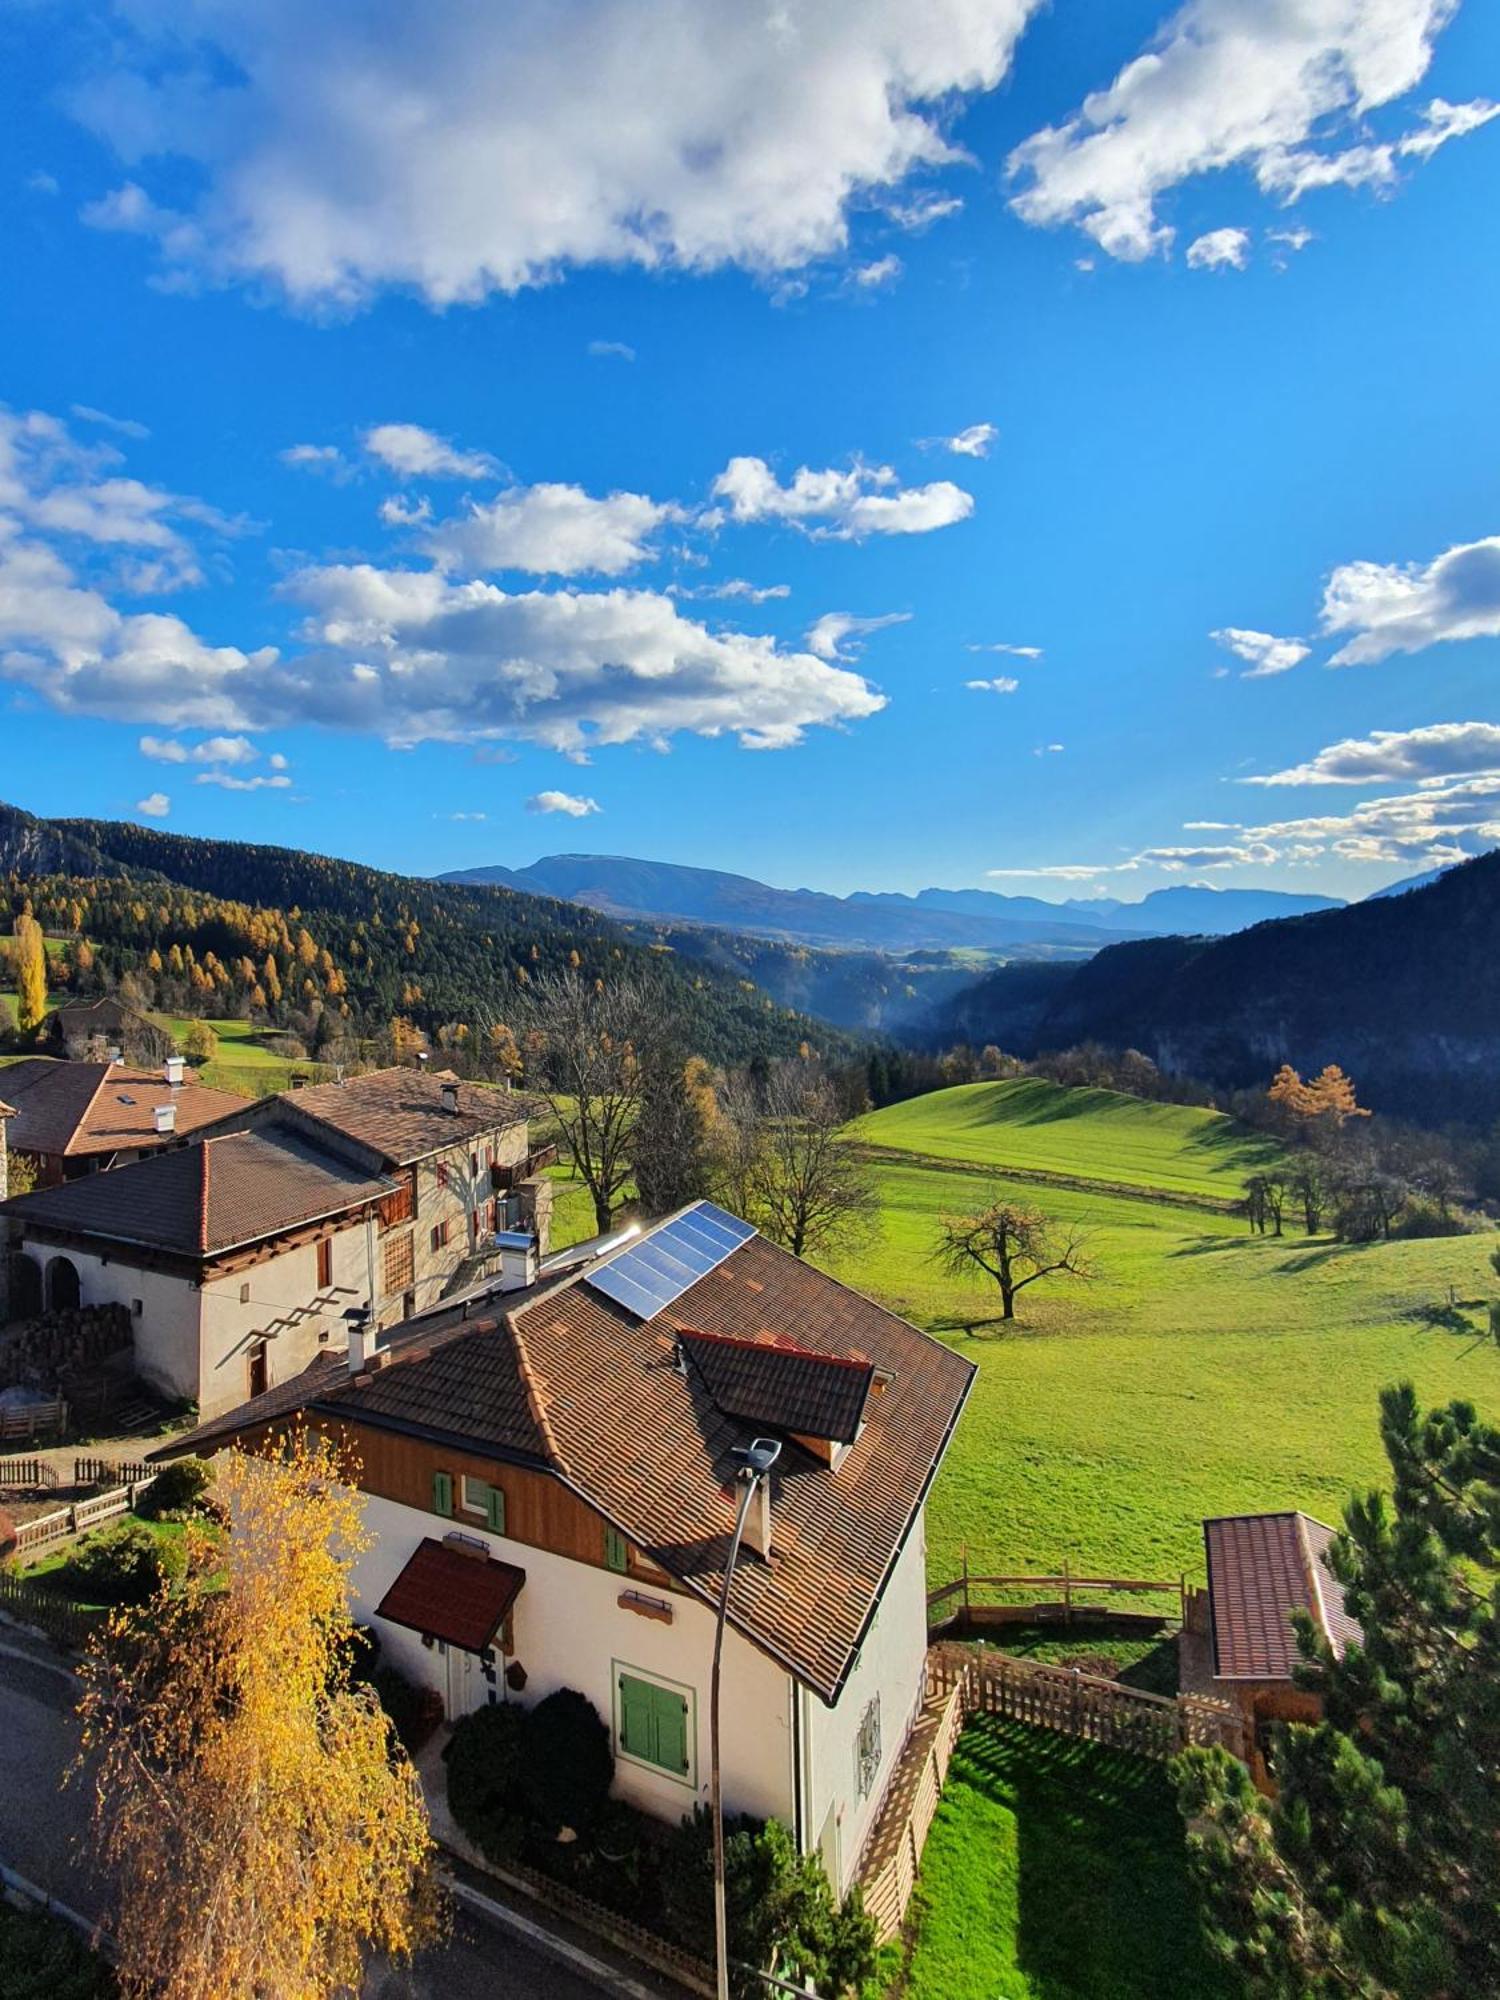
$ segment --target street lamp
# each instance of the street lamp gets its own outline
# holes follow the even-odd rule
[[[711,1765],[717,1988],[718,2000],[729,2000],[725,1857],[720,1752],[720,1697],[722,1650],[730,1591],[748,1514],[762,1480],[767,1479],[781,1452],[779,1440],[757,1437],[747,1448],[737,1449],[733,1455],[742,1462],[738,1475],[742,1489],[719,1602],[712,1664],[710,1706]]]

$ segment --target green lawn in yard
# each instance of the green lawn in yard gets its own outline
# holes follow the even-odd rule
[[[1202,1945],[1186,1864],[1181,1825],[1163,1767],[1037,1729],[983,1716],[964,1731],[925,1851],[905,2000],[1229,2000],[1230,1991]]]
[[[847,1136],[863,1144],[983,1166],[1005,1167],[1078,1177],[1102,1183],[1236,1199],[1246,1178],[1278,1153],[1275,1147],[1233,1120],[1213,1111],[1149,1102],[1107,1090],[1062,1087],[1042,1079],[1025,1079],[955,1086],[883,1108],[852,1123]]]
[[[16,993],[12,991],[0,991],[0,1024],[7,1028],[14,1030],[17,1024],[18,997]],[[68,996],[62,993],[54,993],[46,995],[45,1010],[48,1014],[62,1004]]]
[[[79,1595],[73,1581],[72,1562],[82,1548],[124,1521],[147,1528],[153,1535],[164,1541],[180,1540],[186,1531],[186,1523],[180,1520],[147,1520],[140,1516],[128,1514],[118,1516],[74,1540],[56,1545],[21,1568],[20,1573],[27,1582],[56,1593],[60,1597],[85,1609],[104,1609]]]
[[[881,1203],[878,1239],[866,1250],[830,1262],[837,1275],[956,1345],[981,1371],[928,1507],[930,1582],[954,1576],[966,1543],[972,1572],[1056,1571],[1064,1561],[1097,1574],[1169,1578],[1202,1574],[1201,1519],[1222,1513],[1298,1506],[1335,1524],[1348,1493],[1382,1477],[1375,1408],[1381,1386],[1409,1378],[1428,1402],[1466,1395],[1491,1415],[1500,1414],[1500,1353],[1480,1335],[1496,1282],[1487,1262],[1496,1234],[1358,1246],[1295,1235],[1259,1238],[1231,1219],[1131,1198],[1016,1182],[1007,1192],[1089,1232],[1095,1279],[1051,1278],[1021,1293],[1018,1320],[1004,1329],[991,1283],[950,1278],[931,1261],[940,1215],[980,1204],[991,1177],[884,1161],[873,1168]],[[1452,1327],[1441,1323],[1451,1285],[1461,1305]]]

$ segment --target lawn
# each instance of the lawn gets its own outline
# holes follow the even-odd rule
[[[1230,1218],[1108,1193],[1012,1182],[1007,1193],[1089,1231],[1093,1279],[1053,1278],[1021,1293],[1018,1322],[1003,1330],[993,1285],[950,1278],[931,1261],[940,1216],[982,1204],[993,1176],[885,1159],[873,1167],[881,1205],[877,1240],[865,1250],[830,1262],[838,1276],[954,1343],[981,1371],[927,1511],[932,1582],[952,1575],[966,1543],[973,1571],[1056,1570],[1064,1560],[1101,1574],[1202,1575],[1201,1519],[1212,1514],[1298,1506],[1335,1523],[1348,1493],[1381,1477],[1375,1401],[1382,1385],[1410,1378],[1427,1401],[1466,1395],[1492,1414],[1500,1411],[1500,1354],[1480,1333],[1495,1281],[1487,1263],[1495,1234],[1358,1246],[1300,1236],[1258,1238]],[[1181,1115],[1174,1107],[1136,1106],[1169,1132]],[[1135,1170],[1171,1171],[1153,1163],[1138,1124]],[[1085,1130],[1077,1120],[1058,1120],[1052,1130]],[[979,1124],[992,1146],[996,1125]],[[996,1086],[967,1086],[979,1098]]]
[[[137,1515],[125,1514],[74,1540],[60,1544],[21,1568],[20,1573],[26,1582],[53,1592],[69,1603],[91,1611],[108,1608],[82,1594],[85,1587],[76,1580],[72,1563],[82,1549],[126,1521],[145,1528],[161,1541],[180,1541],[186,1532],[186,1524],[180,1520],[149,1520]]]
[[[925,1851],[904,2000],[1209,2000],[1226,2000],[1230,1992],[1204,1950],[1197,1925],[1180,1824],[1166,1774],[1158,1765],[989,1716],[973,1722],[962,1737]]]
[[[1065,1088],[1038,1078],[952,1087],[886,1107],[853,1123],[848,1136],[865,1145],[965,1163],[1080,1178],[1107,1186],[1135,1187],[1225,1199],[1237,1198],[1247,1177],[1278,1154],[1274,1146],[1222,1114],[1183,1106],[1157,1104],[1102,1089]]]

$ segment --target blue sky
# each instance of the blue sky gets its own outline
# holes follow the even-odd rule
[[[171,829],[316,847],[415,873],[584,848],[709,865],[834,890],[975,884],[1030,893],[1131,895],[1183,879],[1357,893],[1500,839],[1500,416],[1493,380],[1500,301],[1500,16],[1471,0],[1199,0],[1184,10],[1126,0],[833,0],[753,9],[727,0],[520,0],[510,9],[193,5],[177,0],[67,10],[43,3],[0,11],[0,258],[0,669],[7,798],[38,812],[150,817]]]

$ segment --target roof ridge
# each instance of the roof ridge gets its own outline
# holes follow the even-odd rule
[[[1323,1589],[1320,1573],[1322,1569],[1321,1559],[1312,1550],[1307,1531],[1307,1523],[1311,1518],[1298,1509],[1294,1514],[1297,1545],[1317,1623],[1325,1639],[1332,1645],[1333,1639],[1328,1608]]]
[[[104,1064],[94,1088],[76,1119],[62,1149],[64,1158],[68,1155],[74,1144],[91,1120],[99,1098],[117,1065],[111,1062]]]
[[[541,1399],[534,1372],[534,1363],[518,1325],[519,1313],[508,1311],[501,1316],[501,1322],[509,1332],[515,1347],[519,1373],[525,1392],[529,1409],[540,1433],[549,1455],[560,1471],[567,1473],[567,1464],[559,1448],[557,1437]]]
[[[748,1335],[731,1335],[679,1324],[677,1328],[678,1337],[702,1340],[723,1346],[763,1353],[774,1353],[824,1364],[863,1371],[874,1369],[875,1364],[866,1356],[826,1353],[775,1334],[766,1339]]]
[[[202,1155],[200,1178],[200,1192],[198,1226],[198,1247],[205,1253],[209,1247],[210,1163],[210,1142],[204,1141],[198,1149]]]

